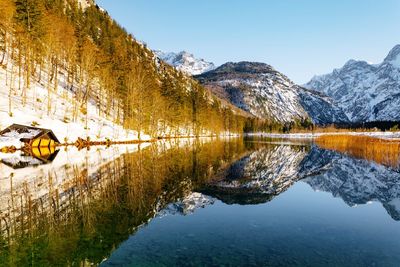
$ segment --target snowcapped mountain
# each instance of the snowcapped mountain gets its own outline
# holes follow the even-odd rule
[[[348,120],[345,114],[325,95],[301,87],[295,84],[283,74],[277,71],[269,65],[263,63],[247,62],[240,62],[238,63],[227,63],[214,70],[207,72],[195,77],[204,85],[209,88],[217,95],[230,101],[238,107],[252,114],[257,117],[277,121],[283,123],[302,119],[311,118],[314,123],[319,124],[327,124],[335,122],[347,122]]]
[[[153,52],[161,59],[167,63],[173,66],[177,69],[191,75],[198,75],[211,70],[215,69],[215,65],[213,63],[205,61],[204,59],[199,59],[194,57],[194,55],[184,51],[177,53],[172,53],[174,52],[167,53],[157,50]]]
[[[364,61],[350,60],[341,68],[335,69],[332,73],[320,76],[316,76],[304,86],[307,88],[320,91],[326,94],[336,101],[351,121],[355,122],[372,121],[400,121],[400,45],[396,45],[390,52],[381,64],[370,64]]]

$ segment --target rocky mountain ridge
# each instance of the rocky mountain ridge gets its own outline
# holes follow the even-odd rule
[[[343,123],[348,122],[346,115],[335,104],[330,98],[321,93],[306,89],[293,83],[290,79],[269,65],[264,63],[250,62],[242,62],[234,63],[230,62],[210,71],[194,77],[220,97],[227,99],[236,106],[246,111],[259,118],[285,123],[297,120],[311,119],[314,123],[318,124]]]
[[[353,122],[382,121],[400,121],[400,45],[396,45],[389,53],[382,63],[378,64],[372,64],[359,60],[349,60],[342,68],[336,69],[331,73],[313,77],[304,87],[319,91],[331,97],[346,114],[349,119]]]

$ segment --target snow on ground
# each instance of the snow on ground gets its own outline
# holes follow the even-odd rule
[[[85,138],[89,137],[93,141],[104,141],[107,139],[118,141],[125,141],[138,140],[138,132],[124,129],[121,125],[114,123],[111,119],[115,113],[109,110],[110,115],[99,114],[99,110],[93,102],[89,101],[86,109],[87,115],[78,110],[77,121],[72,121],[74,110],[76,107],[76,97],[74,93],[65,89],[66,85],[66,77],[61,71],[59,74],[59,80],[57,90],[51,89],[50,94],[47,85],[43,82],[37,82],[35,78],[32,78],[30,89],[26,93],[26,104],[23,105],[22,91],[24,80],[21,81],[21,89],[18,89],[18,78],[16,76],[12,85],[11,97],[9,96],[11,83],[10,74],[11,65],[9,64],[7,73],[5,68],[0,67],[0,130],[1,130],[15,123],[30,126],[35,126],[52,130],[61,142],[75,142],[78,137]],[[0,137],[0,147],[14,145],[18,147],[21,143],[16,139],[8,137]],[[147,140],[151,139],[149,136],[142,133],[140,140]],[[46,74],[43,74],[42,81],[47,80]],[[50,103],[50,111],[48,111],[48,103]],[[10,99],[11,101],[11,115],[10,112]]]
[[[77,0],[78,3],[81,8],[85,10],[85,9],[94,4],[94,0]]]
[[[363,136],[367,136],[380,138],[387,139],[400,139],[400,132],[325,132],[323,133],[292,133],[288,134],[274,133],[256,133],[246,134],[246,136],[256,136],[274,138],[278,138],[299,139],[311,139],[319,137],[325,135],[346,135]]]
[[[40,132],[39,130],[27,129],[27,132],[25,133],[19,133],[16,131],[11,131],[0,136],[0,150],[2,147],[11,146],[17,147],[19,146],[21,142],[20,143],[19,139],[24,138],[31,138],[39,134]]]

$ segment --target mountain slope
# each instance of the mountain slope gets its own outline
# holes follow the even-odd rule
[[[139,42],[92,0],[73,0],[53,1],[50,5],[47,0],[15,1],[0,1],[0,129],[12,123],[18,123],[54,129],[61,140],[75,141],[77,137],[86,138],[93,140],[132,140],[167,136],[222,135],[242,132],[245,119],[228,104],[214,96],[189,75],[188,76],[162,61],[144,44]]]
[[[327,97],[320,93],[305,89],[295,84],[284,75],[269,65],[263,63],[247,62],[240,62],[238,63],[227,63],[214,70],[195,77],[204,85],[209,88],[216,94],[223,98],[230,100],[233,104],[249,112],[259,118],[275,121],[282,123],[290,122],[296,120],[302,120],[310,118],[315,124],[326,124],[336,122],[348,122],[345,114]]]
[[[350,120],[354,122],[373,121],[400,121],[400,45],[396,45],[390,52],[381,64],[370,64],[364,61],[349,60],[341,69],[335,69],[332,73],[320,76],[316,76],[304,86],[307,88],[317,90],[326,94],[334,99],[347,115]]]
[[[182,71],[190,75],[198,75],[211,70],[215,69],[215,65],[213,63],[205,61],[204,59],[199,59],[194,57],[194,55],[184,51],[177,53],[172,53],[174,52],[167,53],[157,50],[153,52],[161,59],[170,65],[181,71]]]

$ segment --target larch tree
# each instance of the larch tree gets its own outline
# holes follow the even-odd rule
[[[24,58],[25,85],[22,92],[23,105],[26,105],[27,90],[28,90],[30,86],[31,70],[33,66],[34,52],[35,45],[39,44],[40,39],[43,34],[43,26],[42,22],[43,8],[43,3],[39,0],[15,0],[16,11],[15,20],[17,24],[18,52],[19,76],[19,87],[21,87],[22,65],[22,61]]]
[[[4,61],[6,58],[9,59],[13,53],[11,45],[12,41],[13,25],[13,19],[15,15],[15,4],[13,1],[9,1],[0,1],[0,47],[2,54],[0,61],[0,65],[5,65],[6,75],[6,86],[8,83],[8,76],[7,67],[8,63],[11,63],[11,71],[13,68],[13,59]],[[8,100],[8,112],[11,116],[12,112],[12,82],[11,80],[9,85]],[[12,73],[11,76],[12,79]]]
[[[15,14],[15,5],[13,1],[9,1],[7,0],[5,1],[1,1],[0,4],[0,48],[2,52],[2,55],[0,61],[0,65],[3,65],[7,53],[9,40],[9,35],[12,33],[13,29],[13,18]]]
[[[14,82],[10,84],[9,99],[12,94],[20,94],[25,106],[32,78],[47,87],[47,112],[49,116],[56,114],[57,110],[52,101],[56,93],[61,93],[70,104],[66,109],[64,118],[68,118],[68,112],[72,111],[72,121],[76,122],[81,114],[86,115],[86,129],[88,129],[88,103],[95,105],[99,116],[108,118],[128,129],[149,133],[153,136],[163,134],[180,136],[186,134],[201,135],[205,133],[217,134],[222,131],[236,131],[244,123],[239,115],[233,113],[229,107],[221,106],[219,98],[213,98],[210,92],[190,77],[159,60],[145,44],[139,42],[121,26],[95,5],[82,10],[75,0],[0,0],[0,54],[0,64],[5,64],[9,57],[14,59],[6,64],[18,67],[18,90],[13,90]],[[245,127],[255,127],[248,122]],[[59,90],[62,84],[64,90]]]
[[[80,96],[79,96],[81,112],[85,115],[85,126],[88,130],[88,103],[89,99],[92,99],[94,95],[92,91],[93,81],[96,76],[97,66],[97,47],[93,44],[91,40],[87,39],[84,43],[82,49],[82,55],[80,65]]]

